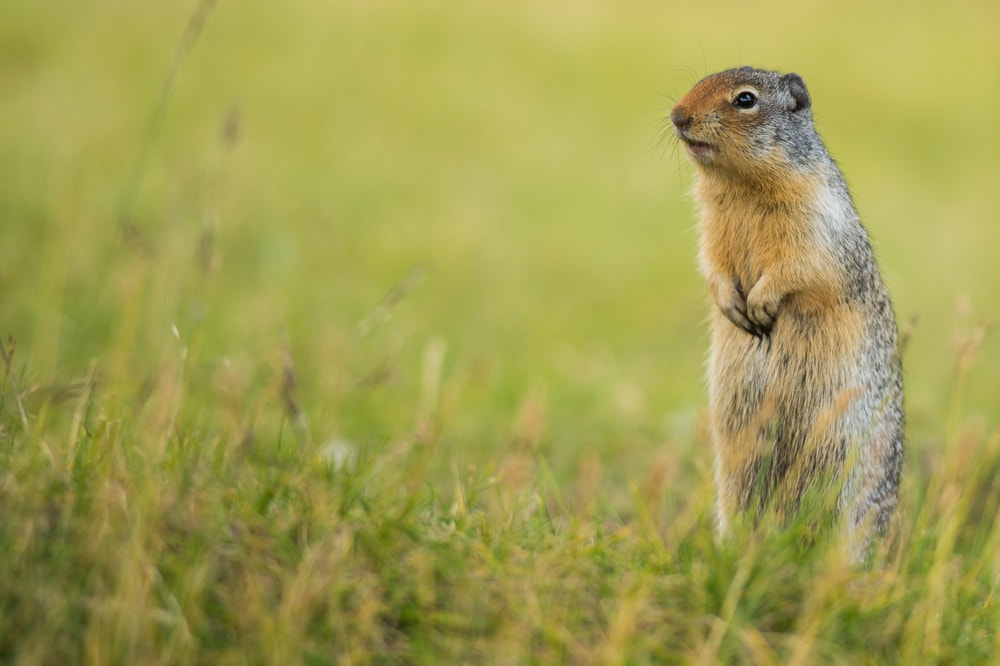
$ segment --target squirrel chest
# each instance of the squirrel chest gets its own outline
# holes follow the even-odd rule
[[[851,305],[844,297],[845,262],[838,254],[836,235],[841,232],[836,221],[824,218],[824,211],[818,203],[828,198],[819,179],[796,174],[789,176],[782,189],[767,191],[760,188],[715,183],[712,178],[702,178],[694,190],[703,210],[700,224],[701,240],[701,269],[712,285],[730,281],[747,295],[764,275],[785,284],[780,306],[783,313],[821,316]]]

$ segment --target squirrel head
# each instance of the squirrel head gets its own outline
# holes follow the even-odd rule
[[[733,173],[742,178],[769,177],[787,169],[804,168],[813,163],[816,148],[821,146],[812,123],[810,97],[803,78],[795,73],[783,74],[744,66],[711,75],[700,81],[674,105],[670,112],[670,119],[677,137],[684,143],[691,158],[702,171],[713,173]]]

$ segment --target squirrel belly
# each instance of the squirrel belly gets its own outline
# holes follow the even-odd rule
[[[698,168],[695,195],[700,207],[700,266],[714,301],[708,374],[720,532],[741,512],[757,514],[768,504],[781,513],[794,510],[807,490],[822,480],[838,484],[837,510],[844,519],[854,555],[862,558],[874,534],[883,534],[897,504],[903,437],[902,387],[894,313],[869,242],[841,174],[813,127],[810,97],[800,76],[745,68],[715,74],[701,81],[671,109],[671,123]]]

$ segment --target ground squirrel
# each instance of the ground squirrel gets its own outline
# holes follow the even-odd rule
[[[839,481],[838,507],[854,554],[863,557],[873,535],[884,531],[897,503],[903,448],[902,384],[894,313],[867,237],[842,176],[813,126],[810,97],[802,77],[744,67],[715,74],[700,81],[670,110],[670,122],[698,169],[694,192],[701,209],[700,265],[717,307],[713,308],[708,376],[720,533],[739,512],[757,512],[770,501],[780,513],[795,508],[807,488],[820,477]]]

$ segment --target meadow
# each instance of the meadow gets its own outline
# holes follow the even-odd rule
[[[997,206],[1000,6],[974,0],[947,3],[709,3],[405,0],[123,2],[48,0],[0,4],[0,653],[2,664],[309,664],[1000,663],[1000,429],[1000,342],[990,324],[1000,311]],[[709,300],[697,269],[692,170],[664,130],[670,104],[703,75],[740,64],[800,72],[810,87],[818,129],[845,173],[878,255],[904,337],[907,443],[901,509],[892,536],[863,568],[846,563],[837,544],[804,520],[742,529],[722,544],[716,541],[704,378]]]

